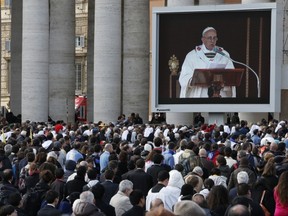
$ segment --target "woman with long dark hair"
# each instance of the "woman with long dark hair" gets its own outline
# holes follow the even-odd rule
[[[218,186],[213,186],[211,190],[208,195],[207,199],[207,203],[210,210],[212,216],[220,216],[225,215],[226,210],[229,204],[228,191],[223,185],[216,185]]]
[[[252,189],[252,197],[255,202],[260,203],[260,201],[263,195],[263,199],[262,204],[267,208],[270,213],[273,213],[275,210],[275,202],[273,196],[273,190],[275,186],[276,186],[278,182],[278,178],[276,174],[276,169],[274,161],[274,157],[271,157],[266,163],[264,167],[262,175],[258,179],[255,184],[254,189],[253,191]]]

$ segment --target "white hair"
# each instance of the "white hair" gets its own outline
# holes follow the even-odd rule
[[[94,204],[94,196],[92,192],[90,191],[85,191],[81,193],[80,196],[80,201],[89,203]]]
[[[104,147],[104,150],[108,151],[109,149],[113,148],[112,144],[111,143],[107,143]]]
[[[123,193],[128,189],[133,189],[133,183],[131,181],[127,180],[122,180],[119,185],[119,191],[123,192]]]

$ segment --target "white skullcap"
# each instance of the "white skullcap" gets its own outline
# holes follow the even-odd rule
[[[217,31],[214,29],[216,28],[211,27],[207,27],[203,30],[202,35],[203,37],[205,33],[211,30]]]

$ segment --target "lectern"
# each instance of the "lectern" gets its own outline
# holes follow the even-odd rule
[[[238,69],[195,69],[194,72],[192,79],[190,83],[191,86],[208,87],[208,96],[216,98],[217,97],[221,97],[220,93],[221,89],[225,86],[236,86],[236,87],[240,86],[242,78],[244,73],[244,69],[240,68],[236,68]]]

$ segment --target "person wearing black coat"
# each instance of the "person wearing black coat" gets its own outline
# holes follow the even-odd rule
[[[105,174],[105,181],[100,184],[104,187],[105,191],[102,199],[104,203],[109,204],[112,197],[117,193],[119,186],[119,185],[113,182],[114,176],[114,172],[111,170],[106,170],[104,176]]]
[[[33,189],[33,190],[38,191],[41,193],[41,203],[44,200],[46,192],[49,190],[50,190],[50,185],[54,178],[54,176],[50,170],[44,170],[40,172],[40,179],[39,181]]]
[[[63,179],[64,177],[64,170],[61,168],[57,168],[55,172],[55,177],[56,177],[55,181],[51,184],[51,189],[55,191],[59,194],[59,200],[61,201],[64,197],[63,198],[64,194],[64,191],[65,183]]]
[[[80,192],[80,194],[83,190],[83,188],[87,183],[85,182],[86,168],[87,167],[81,166],[77,168],[77,174],[73,180],[67,182],[64,189],[64,195],[65,197],[70,195],[73,192]]]
[[[18,192],[14,192],[10,194],[8,198],[8,203],[11,205],[16,209],[18,216],[28,216],[28,215],[24,208],[23,210],[21,199],[22,200],[21,194]]]
[[[163,155],[159,154],[155,154],[153,158],[154,165],[153,165],[147,169],[147,174],[151,175],[153,179],[153,186],[157,184],[158,182],[158,174],[160,171],[165,170],[169,172],[171,169],[169,165],[163,164],[162,163],[162,162],[164,159]]]
[[[240,184],[238,184],[237,188],[237,192],[238,196],[234,198],[231,204],[233,205],[240,204],[245,205],[246,207],[251,209],[251,215],[264,216],[264,213],[261,207],[257,201],[252,200],[251,196],[250,187],[248,184],[244,183]]]
[[[46,194],[45,197],[46,202],[47,200],[47,205],[46,205],[38,211],[37,216],[51,216],[51,215],[55,216],[59,216],[61,215],[61,211],[57,209],[56,210],[56,206],[59,200],[59,197],[57,192],[53,190],[49,190]]]
[[[5,169],[2,174],[2,180],[0,184],[0,188],[1,190],[5,190],[13,192],[18,192],[17,188],[14,188],[16,187],[12,184],[13,178],[13,173],[12,169]]]
[[[108,216],[115,216],[115,208],[112,206],[108,204],[103,201],[103,196],[105,192],[105,189],[103,185],[99,183],[98,183],[95,185],[90,189],[94,196],[95,201],[95,205],[104,213]]]
[[[144,210],[145,203],[145,199],[142,192],[139,190],[134,190],[130,193],[129,197],[130,201],[133,206],[132,208],[124,213],[123,216],[136,216],[134,215],[144,216],[145,214],[145,208]]]
[[[27,175],[25,177],[25,187],[26,191],[30,190],[35,187],[37,183],[38,183],[40,178],[39,174],[39,170],[37,169],[37,165],[35,163],[31,163],[28,172],[27,170]]]
[[[276,168],[274,162],[274,158],[270,158],[267,162],[264,167],[264,169],[261,177],[257,179],[252,191],[252,198],[255,202],[259,203],[261,199],[263,193],[265,190],[265,193],[263,197],[263,202],[262,204],[267,208],[270,213],[274,213],[275,209],[275,202],[273,194],[274,189],[278,183],[278,178],[276,175]]]
[[[153,186],[153,180],[152,176],[148,174],[144,171],[145,165],[145,161],[142,159],[138,159],[136,162],[136,169],[131,172],[127,177],[127,179],[131,181],[133,184],[133,188],[136,189],[141,190],[146,198],[148,192]]]
[[[12,169],[12,165],[10,159],[5,155],[5,151],[2,149],[0,149],[0,161],[2,165],[0,169],[0,173],[4,173],[2,172],[6,169]]]

